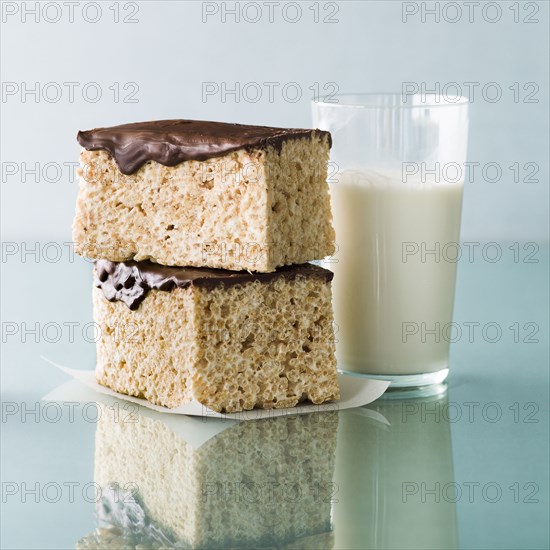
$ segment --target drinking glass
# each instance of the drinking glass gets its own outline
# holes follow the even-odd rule
[[[336,331],[336,350],[339,369],[349,374],[391,380],[390,388],[417,387],[441,383],[448,375],[450,341],[457,332],[452,320],[457,261],[460,256],[459,238],[468,132],[468,100],[462,97],[444,98],[434,95],[368,94],[348,94],[313,103],[313,126],[331,132],[333,141],[329,178],[337,248],[335,255],[323,261],[323,265],[334,272],[333,289]]]

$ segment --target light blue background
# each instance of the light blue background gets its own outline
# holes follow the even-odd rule
[[[319,2],[320,18],[330,17],[335,5],[337,23],[314,23],[313,2],[301,2],[302,15],[296,23],[286,22],[282,14],[291,19],[295,12],[284,2],[274,9],[274,21],[270,24],[268,9],[259,1],[262,17],[258,23],[236,22],[228,13],[223,24],[221,11],[202,22],[205,3],[190,1],[140,2],[135,24],[113,23],[112,1],[101,2],[102,16],[97,23],[86,23],[78,7],[70,24],[66,10],[58,23],[35,22],[32,16],[23,24],[21,14],[7,15],[2,30],[2,81],[19,83],[80,82],[74,103],[69,103],[67,93],[56,103],[21,101],[21,96],[8,96],[2,104],[2,162],[74,163],[78,154],[76,130],[131,121],[164,118],[197,118],[285,126],[310,126],[310,101],[315,83],[329,91],[401,91],[404,81],[419,84],[480,82],[471,105],[470,162],[497,162],[504,168],[500,182],[486,183],[480,175],[466,187],[462,235],[465,240],[539,241],[548,239],[548,105],[549,73],[548,2],[520,2],[519,23],[514,22],[513,2],[498,2],[502,18],[494,24],[486,20],[498,12],[476,7],[470,24],[467,8],[462,4],[462,17],[458,23],[445,22],[456,13],[442,1],[440,22],[426,14],[426,23],[421,22],[421,3],[432,9],[435,2],[418,2],[419,13],[403,21],[403,2],[393,1],[369,1]],[[2,227],[5,240],[69,239],[77,185],[69,181],[68,167],[59,182],[22,183],[16,174],[2,184]],[[256,82],[265,90],[257,104],[227,96],[224,104],[219,94],[202,99],[203,82],[226,82],[228,86]],[[514,183],[508,165],[535,161],[540,167],[537,183]],[[136,82],[139,87],[136,104],[114,103],[109,85]],[[510,86],[517,82],[522,86],[529,81],[538,84],[537,104],[514,103]],[[101,84],[103,96],[97,104],[85,102],[79,92],[87,81]],[[482,99],[481,86],[494,81],[502,88],[502,100],[492,104]],[[297,103],[283,101],[281,91],[285,83],[298,82],[303,95]],[[264,82],[281,83],[271,104]],[[522,22],[536,8],[538,23]],[[122,17],[131,15],[129,7],[119,9]],[[254,17],[253,7],[243,16]],[[53,20],[54,11],[45,14]]]

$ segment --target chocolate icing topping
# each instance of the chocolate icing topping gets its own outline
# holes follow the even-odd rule
[[[315,276],[331,281],[334,274],[330,271],[310,263],[282,267],[271,273],[251,273],[247,271],[233,271],[218,269],[187,267],[177,267],[165,266],[146,261],[113,262],[109,260],[98,260],[95,262],[94,279],[95,287],[101,288],[107,300],[112,301],[122,301],[132,310],[137,309],[150,290],[170,291],[176,288],[187,288],[189,285],[211,289],[221,284],[228,285],[240,284],[257,280],[263,282],[268,282],[281,277],[292,279],[298,275]]]
[[[88,150],[105,150],[113,156],[121,172],[128,175],[134,173],[148,161],[155,161],[166,166],[174,166],[186,160],[204,160],[222,155],[240,149],[264,149],[271,146],[278,150],[287,139],[309,138],[313,135],[327,136],[331,146],[330,132],[307,129],[289,129],[205,121],[181,120],[166,120],[134,123],[77,132],[77,139],[81,146]]]

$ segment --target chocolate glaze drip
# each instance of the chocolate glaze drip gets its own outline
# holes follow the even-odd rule
[[[222,155],[240,149],[264,149],[271,146],[278,150],[287,139],[309,138],[313,135],[326,136],[331,147],[330,132],[306,129],[289,129],[205,121],[181,120],[166,120],[135,123],[78,132],[77,139],[81,146],[88,150],[105,150],[113,156],[121,172],[128,175],[134,173],[148,161],[155,161],[166,166],[174,166],[186,160],[204,160]]]
[[[146,261],[113,262],[109,260],[98,260],[95,262],[94,279],[95,287],[101,288],[106,299],[112,302],[117,301],[122,301],[132,310],[137,309],[150,290],[170,291],[176,288],[187,288],[189,285],[211,289],[221,284],[228,285],[240,284],[257,280],[263,282],[268,282],[281,277],[292,279],[299,275],[320,277],[328,281],[332,280],[333,272],[309,263],[282,267],[271,273],[251,273],[247,271],[233,271],[218,269],[187,267],[177,267],[165,266]]]

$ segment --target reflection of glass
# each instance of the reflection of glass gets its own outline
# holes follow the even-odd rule
[[[448,373],[449,339],[446,332],[452,320],[456,272],[456,257],[459,238],[468,127],[468,101],[462,97],[451,103],[435,96],[403,97],[399,94],[340,95],[337,102],[318,102],[313,105],[314,126],[331,132],[333,140],[331,155],[335,174],[329,179],[337,247],[336,255],[323,264],[335,273],[333,287],[339,369],[361,375],[391,379],[393,387],[417,386],[443,382]]]
[[[102,497],[97,506],[98,529],[78,542],[77,548],[205,548],[274,546],[295,543],[313,548],[332,548],[331,501],[338,414],[327,412],[242,422],[227,428],[196,448],[186,441],[183,431],[171,429],[158,413],[138,413],[134,422],[126,422],[104,405],[96,434],[94,482],[101,488]],[[203,422],[196,421],[198,431],[206,428]]]
[[[386,417],[390,425],[375,423],[365,414],[369,409],[361,408],[340,412],[335,482],[338,487],[338,502],[333,505],[335,547],[343,549],[458,548],[455,508],[452,487],[454,483],[450,427],[442,412],[448,401],[445,395],[422,400],[378,401],[371,407]]]

